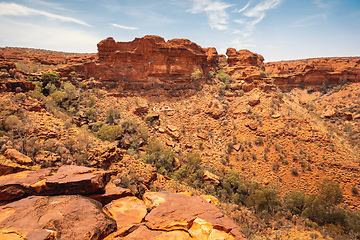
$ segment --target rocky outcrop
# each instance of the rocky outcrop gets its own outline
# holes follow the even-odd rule
[[[261,89],[265,91],[267,90],[276,89],[272,82],[270,78],[265,74],[264,60],[263,56],[252,52],[248,50],[237,50],[233,48],[228,48],[226,54],[228,56],[227,61],[227,66],[224,68],[227,74],[231,76],[232,81],[235,82],[229,87],[234,90],[239,90],[250,91],[255,88]]]
[[[205,49],[187,39],[174,39],[166,41],[161,37],[157,36],[146,36],[142,38],[137,38],[130,42],[117,42],[110,37],[98,43],[98,60],[87,63],[72,65],[57,69],[64,75],[68,74],[73,71],[87,79],[93,77],[104,85],[116,87],[121,86],[122,89],[130,89],[135,90],[160,88],[164,89],[183,88],[189,88],[199,85],[198,81],[191,78],[191,73],[198,70],[204,75],[210,70],[216,68],[218,56],[215,48],[209,48]]]
[[[116,229],[116,221],[105,214],[102,210],[102,205],[98,202],[79,195],[75,195],[63,196],[31,196],[9,204],[0,207],[0,239],[62,239],[66,240],[71,239],[102,239]]]
[[[188,233],[194,239],[245,239],[240,228],[229,218],[225,216],[222,212],[202,198],[195,196],[189,196],[179,193],[169,194],[166,196],[160,196],[166,200],[161,203],[148,214],[145,218],[145,224],[149,229],[165,231],[175,231],[182,230]],[[190,237],[183,239],[191,239]]]
[[[48,195],[71,194],[88,194],[103,190],[108,180],[108,174],[107,172],[91,168],[76,166],[64,165],[58,169],[54,174],[53,169],[49,168],[36,171],[24,171],[0,177],[0,201],[5,201],[22,198],[31,195]]]
[[[25,171],[0,177],[0,200],[8,202],[0,202],[0,239],[35,239],[39,240],[68,239],[116,240],[125,239],[226,239],[245,239],[240,228],[229,218],[214,206],[219,201],[211,196],[195,196],[190,192],[175,193],[165,192],[147,192],[143,195],[143,199],[133,196],[129,189],[119,187],[110,182],[104,186],[107,181],[105,171],[91,168],[76,166],[62,166],[57,171],[51,168],[34,171]],[[88,194],[101,189],[101,194]]]
[[[324,58],[305,60],[274,62],[265,63],[266,72],[268,72],[274,80],[274,83],[282,89],[290,89],[296,87],[308,87],[321,88],[325,82],[325,84],[330,84],[343,83],[347,81],[352,82],[360,82],[360,59],[356,58],[342,58],[339,57],[335,58]]]

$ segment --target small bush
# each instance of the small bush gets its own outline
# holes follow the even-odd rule
[[[306,88],[307,92],[307,93],[311,93],[315,90],[314,89],[313,87],[308,87]]]
[[[291,172],[294,176],[298,176],[299,174],[299,173],[297,168],[293,168],[292,167]]]
[[[359,193],[359,191],[357,187],[355,186],[353,186],[351,190],[351,191],[354,195],[358,195]]]
[[[192,72],[191,74],[191,78],[194,80],[198,80],[202,78],[203,75],[199,69],[197,69],[197,70]]]
[[[294,190],[292,191],[286,195],[285,195],[283,199],[285,207],[294,215],[302,215],[300,214],[304,211],[306,204],[306,198],[304,193],[296,190]]]
[[[270,75],[269,74],[265,72],[261,72],[261,74],[260,72],[261,78],[266,78]]]
[[[114,142],[119,136],[121,136],[124,130],[119,126],[117,125],[109,126],[105,125],[107,126],[102,126],[99,131],[96,132],[95,135],[97,137],[104,141]]]
[[[53,82],[51,83],[57,82],[60,78],[60,74],[58,72],[54,71],[48,71],[50,72],[46,72],[42,74],[41,79],[45,82]]]
[[[222,82],[226,84],[230,83],[231,81],[231,77],[222,69],[220,69],[217,73],[217,78]]]

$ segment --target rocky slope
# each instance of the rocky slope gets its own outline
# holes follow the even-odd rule
[[[52,61],[48,52],[26,54],[20,50],[2,49],[1,67],[0,136],[0,198],[2,203],[0,218],[1,234],[7,236],[48,239],[65,237],[78,231],[74,227],[67,233],[62,229],[83,223],[90,228],[80,230],[78,239],[140,239],[150,235],[153,239],[171,238],[176,239],[231,239],[244,236],[238,224],[242,224],[244,234],[248,237],[277,239],[281,236],[288,239],[294,234],[303,239],[328,237],[316,223],[289,212],[272,198],[277,209],[263,208],[250,200],[264,193],[279,193],[283,199],[293,190],[300,190],[307,195],[319,193],[319,183],[326,179],[337,181],[345,197],[341,207],[350,212],[360,209],[357,176],[360,170],[358,160],[358,84],[338,85],[324,93],[291,89],[299,85],[319,87],[319,78],[348,76],[348,82],[357,80],[357,60],[331,59],[313,62],[307,67],[293,65],[287,70],[277,63],[265,63],[262,56],[246,50],[227,49],[227,57],[218,55],[215,48],[202,48],[189,40],[177,39],[166,41],[161,37],[147,36],[127,43],[116,42],[111,37],[98,43],[98,53],[94,55],[70,55],[57,53]],[[217,206],[238,222],[233,222],[212,206],[200,198],[190,196],[189,189],[197,195],[206,194],[218,195],[220,202]],[[88,207],[86,214],[98,216],[99,223],[89,218],[89,225],[83,215],[76,220],[69,209],[78,204]],[[34,224],[20,221],[25,215],[45,220]],[[60,71],[60,75],[45,75],[39,72],[43,68]],[[30,216],[27,209],[44,209]],[[46,62],[42,62],[30,55],[45,56]],[[165,193],[151,193],[150,190],[171,190]],[[207,201],[218,202],[214,197],[206,196]],[[324,226],[341,235],[340,230]],[[283,94],[280,89],[293,90]],[[33,65],[38,66],[36,71],[30,70]]]

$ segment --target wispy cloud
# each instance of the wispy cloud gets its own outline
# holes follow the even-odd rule
[[[242,12],[248,8],[251,2],[250,0],[246,5],[246,7],[245,5],[242,9],[238,10],[234,10],[239,13]]]
[[[293,23],[292,27],[307,27],[318,24],[321,21],[326,20],[327,16],[326,14],[317,14],[319,15],[315,15],[307,16],[303,18],[298,20],[294,23]]]
[[[249,37],[253,32],[256,24],[257,24],[263,20],[266,16],[266,12],[271,10],[277,7],[282,1],[283,0],[260,0],[256,1],[252,0],[248,2],[248,3],[244,8],[237,11],[239,13],[241,13],[240,18],[232,20],[236,23],[240,24],[242,29],[241,34],[244,37]],[[253,4],[254,1],[255,3]]]
[[[6,33],[0,36],[0,46],[13,46],[20,47],[20,46],[44,49],[77,52],[97,52],[96,44],[104,37],[95,33],[91,32],[92,28],[86,28],[89,30],[79,30],[76,25],[70,26],[59,25],[54,27],[51,21],[46,21],[42,24],[32,23],[28,23],[21,21],[9,19],[3,19],[0,23],[0,29]]]
[[[209,21],[209,25],[213,28],[220,30],[224,30],[228,28],[227,24],[228,22],[229,17],[227,11],[226,13],[226,9],[232,6],[234,6],[220,1],[215,0],[192,0],[193,4],[192,8],[188,10],[190,12],[194,14],[203,13],[204,11],[207,15]]]
[[[317,5],[319,8],[324,8],[328,7],[328,3],[326,3],[322,0],[313,0],[313,4]]]
[[[1,3],[0,4],[0,16],[32,16],[37,15],[44,16],[48,18],[66,22],[70,22],[82,25],[89,26],[91,26],[85,22],[78,19],[73,18],[59,15],[40,10],[39,10],[14,3],[7,3],[3,2]]]
[[[130,30],[135,30],[139,28],[133,27],[125,26],[117,24],[111,24],[112,26],[123,29]]]
[[[277,7],[281,2],[281,0],[264,0],[260,2],[256,5],[256,6],[244,12],[244,15],[248,17],[252,17],[258,19],[254,22],[260,22],[265,16],[266,11],[268,11]]]

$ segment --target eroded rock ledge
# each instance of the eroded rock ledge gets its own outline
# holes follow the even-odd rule
[[[101,240],[142,239],[245,239],[241,229],[233,221],[205,199],[198,196],[192,196],[189,192],[181,193],[159,192],[146,192],[141,199],[134,197],[130,190],[118,187],[108,181],[109,172],[93,168],[70,165],[64,165],[57,170],[48,168],[32,171],[26,170],[11,174],[0,176],[0,229],[0,239],[35,239],[40,240],[63,239]]]

